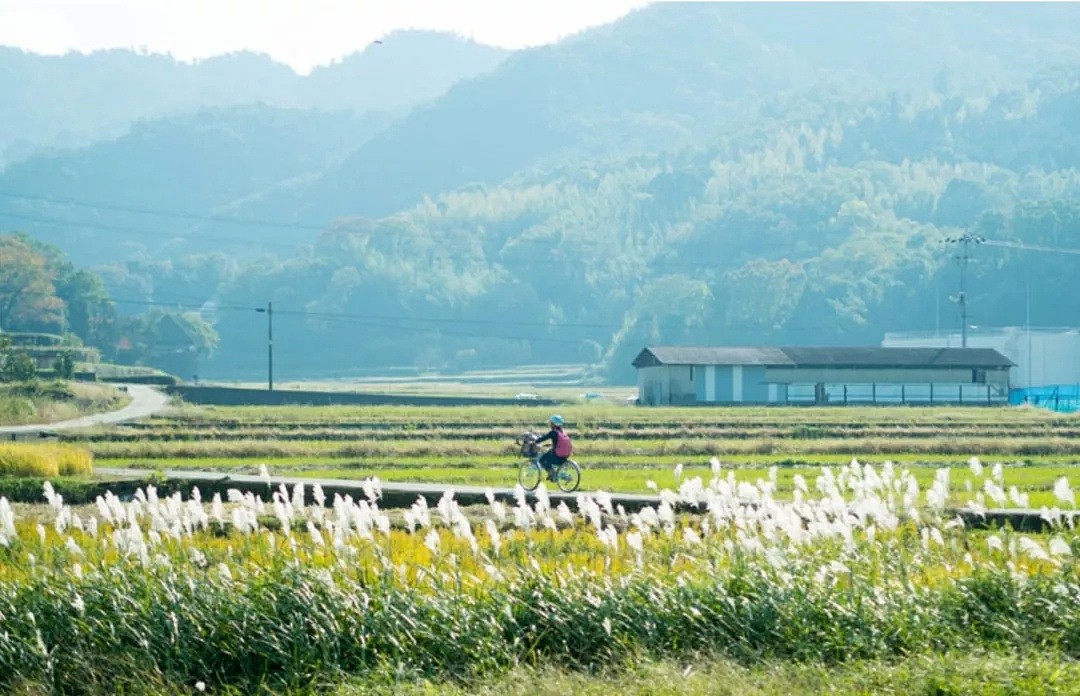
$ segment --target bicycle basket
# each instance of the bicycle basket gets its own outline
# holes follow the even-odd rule
[[[524,433],[520,440],[516,441],[521,445],[521,455],[527,458],[531,458],[537,455],[539,449],[536,443],[538,436],[534,433],[530,431],[525,433]]]

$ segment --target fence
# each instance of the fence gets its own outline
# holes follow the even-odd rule
[[[860,384],[827,383],[823,384],[788,384],[786,403],[794,404],[845,405],[849,404],[900,405],[914,404],[931,405],[1004,405],[1010,397],[1001,387],[989,384],[947,383],[882,383]]]
[[[1080,411],[1080,384],[1072,385],[1052,385],[1040,387],[1017,388],[1010,391],[1009,398],[1009,403],[1015,405],[1029,404],[1049,409],[1056,412],[1069,413]]]

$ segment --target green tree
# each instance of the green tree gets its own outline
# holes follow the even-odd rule
[[[26,352],[15,350],[8,350],[3,357],[3,363],[0,367],[0,380],[8,382],[26,382],[35,380],[37,373],[35,362]]]
[[[63,329],[63,302],[56,294],[55,279],[47,257],[39,251],[29,239],[22,234],[0,235],[0,329],[8,331],[58,331]]]
[[[58,378],[70,380],[74,377],[75,367],[74,354],[70,351],[63,351],[57,355],[54,366]]]
[[[63,262],[58,270],[56,285],[57,295],[64,303],[66,310],[67,330],[81,338],[86,344],[105,349],[109,348],[115,341],[117,328],[115,307],[108,296],[101,278],[95,274],[85,270],[77,269],[70,263]]]

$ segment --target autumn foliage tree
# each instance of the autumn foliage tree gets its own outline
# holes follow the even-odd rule
[[[64,327],[64,302],[57,296],[54,276],[47,257],[35,248],[33,243],[21,234],[0,236],[0,328],[7,331],[60,332]]]
[[[19,233],[0,235],[0,330],[11,332],[35,332],[73,334],[89,345],[104,348],[110,345],[114,337],[116,321],[115,311],[101,280],[96,274],[77,268],[56,248]]]

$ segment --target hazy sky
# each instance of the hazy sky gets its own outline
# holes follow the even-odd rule
[[[452,31],[483,43],[513,48],[547,43],[590,26],[609,22],[648,2],[637,0],[0,0],[0,45],[15,46],[41,53],[58,53],[130,46],[169,54],[185,60],[245,49],[266,53],[302,72],[363,48],[372,41],[396,29],[415,28]]]

